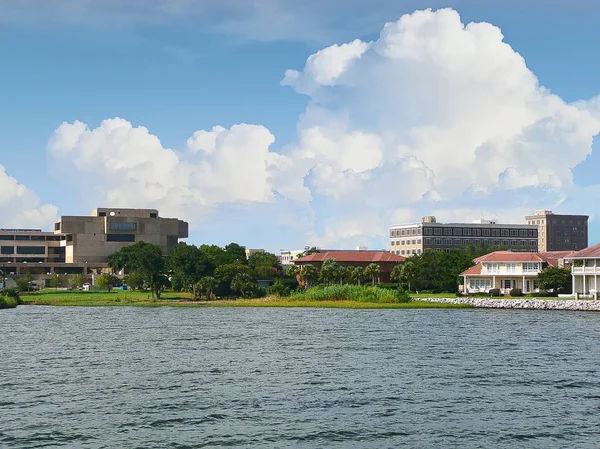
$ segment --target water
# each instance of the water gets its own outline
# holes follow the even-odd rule
[[[482,310],[378,310],[306,309],[61,308],[24,306],[0,312],[0,448],[74,447],[79,448],[184,448],[191,447],[344,448],[491,448],[600,447],[600,382],[599,377],[600,313]]]

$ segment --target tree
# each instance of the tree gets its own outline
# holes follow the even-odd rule
[[[173,248],[167,257],[165,264],[166,269],[170,271],[182,284],[185,290],[192,291],[193,297],[197,299],[197,292],[196,287],[200,279],[212,272],[211,264],[203,253],[198,247],[181,242]]]
[[[116,276],[109,274],[104,274],[95,278],[95,286],[99,288],[105,288],[109,291],[112,287],[116,287],[121,285],[121,280]]]
[[[133,291],[142,289],[144,286],[144,277],[138,270],[132,271],[123,278],[123,283],[132,289]]]
[[[217,267],[214,273],[215,278],[219,281],[219,288],[220,296],[230,295],[232,292],[236,292],[232,285],[233,279],[238,275],[243,274],[250,278],[254,281],[255,271],[250,267],[239,262],[235,262]],[[242,278],[238,278],[238,282],[241,279],[246,279],[246,277]]]
[[[27,273],[25,276],[17,278],[15,281],[18,290],[21,292],[29,291],[30,287],[31,279],[32,279],[31,274]]]
[[[247,261],[248,265],[256,269],[262,267],[269,267],[280,268],[281,266],[278,259],[276,255],[268,252],[256,252],[249,257]]]
[[[285,273],[286,275],[295,279],[299,275],[300,271],[299,267],[296,265],[290,265],[285,271]]]
[[[559,267],[547,267],[540,272],[537,276],[539,287],[544,290],[552,290],[556,292],[570,292],[572,288],[572,278],[570,270]]]
[[[355,283],[360,286],[365,277],[364,269],[361,267],[356,266],[354,267],[349,267],[348,270],[348,278],[349,278],[351,282]]]
[[[206,276],[201,278],[198,284],[197,288],[200,294],[201,295],[205,295],[210,300],[218,284],[217,280],[211,276]]]
[[[156,245],[143,242],[139,242],[133,245],[124,247],[109,257],[109,263],[113,269],[117,271],[123,269],[130,271],[138,271],[143,277],[145,282],[151,289],[153,299],[160,299],[160,294],[164,285],[164,278],[163,280],[165,261],[161,253],[160,247]]]
[[[236,274],[231,281],[231,290],[239,294],[243,297],[247,298],[252,296],[255,288],[255,282],[251,275],[247,273],[241,272]]]
[[[236,243],[232,242],[224,247],[225,254],[227,259],[227,263],[231,263],[238,262],[243,264],[247,263],[246,252],[246,248]]]
[[[329,285],[332,285],[338,275],[339,271],[339,265],[335,259],[329,258],[324,261],[321,267],[319,278],[321,282],[325,283]]]
[[[305,288],[309,288],[313,285],[319,280],[320,274],[319,270],[313,265],[308,264],[301,267],[300,271],[299,276],[300,281],[304,283]]]
[[[58,289],[59,286],[60,288],[60,276],[56,273],[52,275],[52,276],[49,280],[49,287],[52,288]]]
[[[81,288],[85,282],[85,276],[82,274],[77,274],[69,277],[68,282],[68,286],[73,289]]]
[[[402,263],[400,271],[400,280],[405,283],[406,283],[408,287],[408,291],[411,291],[411,285],[415,279],[418,273],[418,265],[413,257],[408,258]]]
[[[380,266],[374,263],[370,263],[365,267],[364,272],[364,273],[366,277],[370,277],[372,280],[372,285],[374,286],[378,277],[379,277],[380,271],[381,271]]]
[[[392,271],[390,275],[390,279],[394,282],[400,282],[402,278],[402,263],[399,263],[393,267]]]
[[[344,266],[338,264],[334,272],[334,278],[338,280],[339,280],[339,284],[342,285],[348,275],[348,269]]]

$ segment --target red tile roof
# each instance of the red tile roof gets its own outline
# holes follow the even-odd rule
[[[543,260],[547,262],[549,266],[558,266],[558,260],[563,259],[570,257],[575,251],[552,251],[550,252],[543,252],[537,253]]]
[[[588,258],[600,258],[600,243],[594,245],[579,251],[575,252],[568,257],[569,259]]]
[[[482,264],[477,264],[460,273],[460,276],[467,275],[480,275],[481,273],[482,268]]]
[[[540,262],[545,261],[536,253],[519,252],[505,251],[496,251],[475,259],[474,262],[478,263],[481,262]]]
[[[371,263],[386,262],[393,262],[398,263],[404,261],[405,257],[399,256],[389,252],[385,251],[359,250],[325,250],[318,253],[314,253],[304,257],[294,260],[294,263],[313,262],[322,262],[328,259],[334,259],[339,262],[367,262]]]

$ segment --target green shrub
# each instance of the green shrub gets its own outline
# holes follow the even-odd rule
[[[277,281],[272,285],[270,286],[268,290],[269,294],[276,295],[281,297],[285,297],[290,295],[290,288],[282,283],[282,282]]]
[[[20,299],[19,293],[17,289],[4,289],[0,291],[0,309],[13,308],[22,303]]]
[[[493,297],[497,297],[501,296],[500,289],[496,288],[492,289],[491,288],[488,292],[489,295]]]
[[[345,300],[361,302],[384,303],[394,303],[399,302],[397,295],[397,291],[388,290],[370,286],[340,285],[326,287],[315,287],[300,293],[295,293],[291,298],[297,300],[328,301]]]
[[[411,301],[411,297],[409,293],[400,286],[399,285],[396,291],[396,298],[397,302],[404,303],[410,302]]]
[[[513,297],[518,297],[523,296],[522,289],[518,288],[514,288],[510,290],[510,296]]]

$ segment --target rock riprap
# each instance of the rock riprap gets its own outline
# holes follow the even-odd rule
[[[597,311],[600,311],[600,300],[550,299],[520,298],[496,298],[458,297],[452,298],[419,298],[418,300],[430,302],[434,302],[458,304],[465,304],[480,308],[526,309],[549,310]]]

